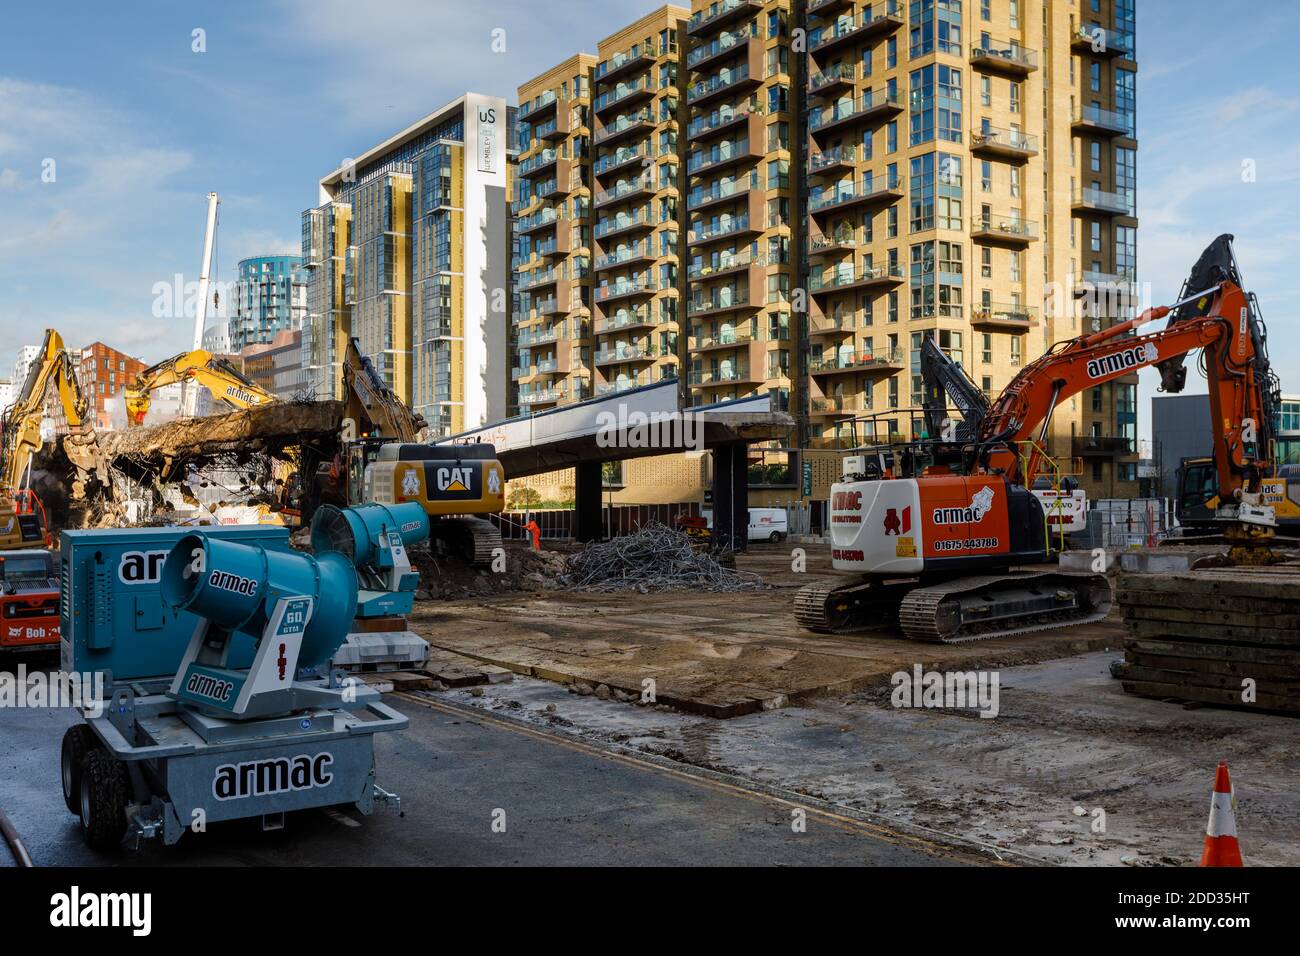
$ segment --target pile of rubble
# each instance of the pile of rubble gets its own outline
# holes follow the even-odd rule
[[[421,578],[420,590],[416,593],[419,600],[446,600],[469,599],[497,594],[553,590],[559,587],[559,579],[566,567],[564,554],[554,551],[533,551],[519,543],[507,542],[503,567],[473,568],[457,557],[443,557],[424,547],[413,549],[408,553]]]
[[[650,523],[634,534],[591,545],[568,559],[566,572],[559,578],[564,587],[571,590],[607,592],[633,590],[643,593],[683,590],[732,592],[763,589],[767,586],[758,575],[725,567],[711,554],[696,547],[693,539],[685,533],[658,523]]]

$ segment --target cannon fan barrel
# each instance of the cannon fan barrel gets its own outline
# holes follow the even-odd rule
[[[318,553],[334,551],[344,554],[359,568],[371,563],[384,535],[390,532],[398,533],[405,547],[426,540],[430,534],[431,520],[421,504],[414,502],[392,505],[386,505],[372,502],[344,509],[324,504],[313,518],[311,530],[312,549]]]
[[[197,533],[183,537],[170,551],[164,563],[161,582],[162,597],[169,606],[194,613],[227,630],[242,632],[259,638],[280,597],[307,596],[314,599],[313,613],[305,630],[298,665],[307,668],[328,661],[348,635],[357,606],[358,575],[350,559],[336,551],[317,555],[269,550],[254,544],[243,544]]]

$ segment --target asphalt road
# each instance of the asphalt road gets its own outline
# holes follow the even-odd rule
[[[71,711],[0,709],[0,801],[24,839],[37,865],[499,865],[929,865],[971,862],[969,858],[847,818],[809,808],[804,833],[793,832],[791,804],[745,787],[703,778],[687,767],[662,767],[457,709],[434,709],[401,698],[390,701],[412,719],[408,731],[376,736],[378,784],[401,795],[404,816],[382,809],[365,819],[350,809],[291,814],[283,831],[263,833],[254,822],[214,824],[206,834],[189,834],[171,849],[151,843],[138,853],[101,856],[84,847],[76,820],[64,807],[60,789],[58,752],[63,730],[75,719]],[[0,844],[0,866],[13,863]],[[504,833],[492,827],[503,811]]]

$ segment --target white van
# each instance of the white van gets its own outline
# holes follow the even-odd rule
[[[751,542],[758,541],[780,542],[788,536],[788,513],[782,508],[750,508],[748,514],[747,540]],[[713,516],[711,508],[703,508],[700,513],[707,519],[709,529],[713,529]]]

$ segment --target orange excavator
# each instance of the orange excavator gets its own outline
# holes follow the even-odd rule
[[[1011,570],[1015,565],[1040,564],[1051,557],[1054,548],[1041,502],[1029,491],[1038,475],[1053,465],[1043,449],[1054,410],[1072,395],[1147,367],[1159,369],[1163,391],[1181,391],[1186,381],[1185,356],[1199,348],[1210,394],[1219,503],[1215,517],[1224,534],[1241,549],[1267,543],[1276,528],[1274,512],[1261,493],[1262,479],[1272,473],[1273,435],[1281,393],[1268,361],[1265,329],[1254,296],[1243,291],[1229,235],[1220,237],[1202,254],[1176,305],[1154,308],[1109,329],[1062,342],[1022,370],[980,419],[973,439],[963,448],[964,466],[898,478],[869,455],[849,455],[844,462],[844,480],[832,486],[828,520],[834,569],[859,576],[841,586],[809,585],[796,598],[796,619],[809,630],[836,632],[896,621],[911,639],[950,642],[1016,634],[1096,620],[1107,614],[1113,598],[1104,575]],[[1138,334],[1141,327],[1168,316],[1170,322],[1160,331]]]

